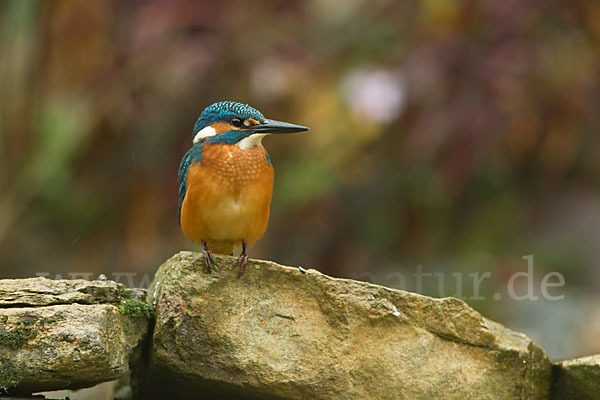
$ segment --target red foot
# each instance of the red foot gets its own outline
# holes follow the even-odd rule
[[[247,263],[248,259],[247,247],[245,242],[243,240],[242,242],[242,251],[239,258],[240,268],[238,278],[241,278],[246,268]]]
[[[206,244],[206,242],[202,242],[202,250],[206,266],[209,274],[211,273],[211,270],[212,256]]]

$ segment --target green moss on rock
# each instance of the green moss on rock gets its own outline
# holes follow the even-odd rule
[[[0,359],[0,393],[7,390],[12,387],[15,386],[21,381],[22,377],[20,373],[18,368],[9,360],[4,360]]]
[[[7,329],[4,325],[7,325],[7,319],[2,320],[3,325],[0,325],[0,346],[5,346],[14,349],[18,349],[24,346],[28,340],[33,338],[37,335],[38,331],[34,326],[36,322],[36,318],[30,317],[25,317],[12,324],[12,328]]]
[[[120,312],[125,315],[129,315],[138,318],[142,317],[151,318],[154,313],[154,309],[152,305],[135,299],[128,300],[122,301],[119,307]]]
[[[0,321],[0,346],[4,346],[14,350],[22,348],[29,340],[36,337],[38,333],[36,326],[43,326],[43,324],[57,322],[63,318],[39,318],[30,316],[26,316],[15,321],[9,321],[8,316],[4,316]]]

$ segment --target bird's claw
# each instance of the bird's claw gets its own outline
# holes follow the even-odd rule
[[[238,278],[241,278],[246,268],[247,263],[248,259],[247,247],[245,242],[243,240],[242,243],[242,251],[240,255],[239,260],[240,268]]]
[[[247,255],[241,255],[239,259],[240,268],[238,278],[241,278],[246,268],[248,257]]]
[[[202,250],[206,267],[207,267],[207,271],[210,275],[211,271],[212,255],[206,244],[206,242],[203,242],[202,246]]]

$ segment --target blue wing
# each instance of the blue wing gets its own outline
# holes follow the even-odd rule
[[[186,194],[187,188],[186,184],[187,182],[187,174],[189,166],[194,162],[198,162],[201,160],[202,148],[202,142],[201,142],[194,145],[183,157],[180,163],[178,175],[179,189],[179,199],[178,220],[181,225],[181,212],[182,204]]]

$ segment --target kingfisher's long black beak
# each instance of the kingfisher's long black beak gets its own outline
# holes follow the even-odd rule
[[[299,125],[273,120],[267,119],[261,123],[248,127],[248,129],[256,133],[292,133],[301,132],[309,130],[310,128]]]

